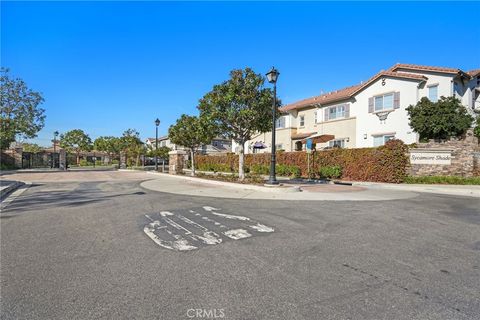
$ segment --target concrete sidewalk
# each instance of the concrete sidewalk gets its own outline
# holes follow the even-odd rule
[[[266,199],[313,201],[325,200],[328,201],[379,201],[410,198],[415,197],[418,193],[398,190],[385,190],[371,189],[367,187],[324,184],[325,185],[300,185],[301,192],[291,192],[292,187],[278,188],[272,188],[217,181],[197,178],[156,173],[151,172],[150,174],[154,179],[142,182],[141,187],[151,190],[168,193],[196,196],[223,198],[246,199]]]
[[[352,185],[357,186],[366,187],[373,190],[379,190],[377,189],[388,190],[407,191],[416,192],[420,192],[440,194],[449,195],[459,196],[480,197],[480,186],[474,185],[455,185],[421,184],[398,184],[384,183],[362,182],[352,182]]]
[[[0,201],[2,201],[11,193],[24,184],[23,182],[14,180],[2,180],[4,179],[0,180]]]

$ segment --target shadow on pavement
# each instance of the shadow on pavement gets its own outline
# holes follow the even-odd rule
[[[106,201],[113,198],[122,197],[132,195],[144,195],[146,192],[134,192],[109,195],[97,190],[77,189],[72,191],[38,191],[33,194],[22,196],[3,210],[4,213],[8,213],[9,215],[2,214],[1,219],[7,218],[11,218],[12,214],[16,214],[28,211],[32,211],[55,207],[56,209],[83,206],[95,203]],[[37,184],[30,187],[42,186]]]

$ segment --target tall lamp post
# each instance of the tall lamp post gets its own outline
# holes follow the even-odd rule
[[[55,168],[56,166],[56,144],[57,138],[60,132],[56,131],[54,133],[53,147],[52,164],[52,168]]]
[[[155,149],[155,171],[158,171],[158,128],[160,124],[160,120],[158,118],[155,120],[156,130]]]
[[[266,75],[269,83],[273,83],[274,87],[273,95],[272,118],[272,132],[271,153],[271,157],[270,176],[267,182],[268,185],[275,185],[279,184],[276,178],[275,166],[276,166],[276,120],[276,84],[278,77],[280,73],[273,67]]]

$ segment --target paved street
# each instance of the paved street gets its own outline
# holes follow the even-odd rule
[[[1,319],[253,319],[478,319],[480,308],[480,204],[479,198],[415,193],[399,194],[396,200],[370,201],[310,201],[213,198],[153,191],[140,186],[141,182],[158,178],[142,172],[113,172],[77,172],[10,175],[4,178],[32,181],[32,185],[1,212]]]

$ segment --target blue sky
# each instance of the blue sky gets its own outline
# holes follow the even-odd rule
[[[480,26],[478,22],[479,2],[456,3],[444,2],[405,3],[359,2],[306,2],[302,3],[284,2],[243,3],[199,2],[9,2],[1,1],[1,65],[10,68],[13,75],[23,78],[31,88],[44,93],[47,124],[35,141],[47,146],[55,130],[63,132],[76,128],[84,129],[93,138],[103,135],[120,135],[126,128],[136,128],[144,139],[155,134],[154,119],[161,118],[160,133],[165,134],[169,127],[182,113],[195,114],[198,100],[216,84],[227,79],[231,69],[249,66],[259,73],[265,73],[274,65],[281,73],[278,83],[278,96],[286,103],[355,84],[398,62],[453,67],[469,70],[480,67]]]

